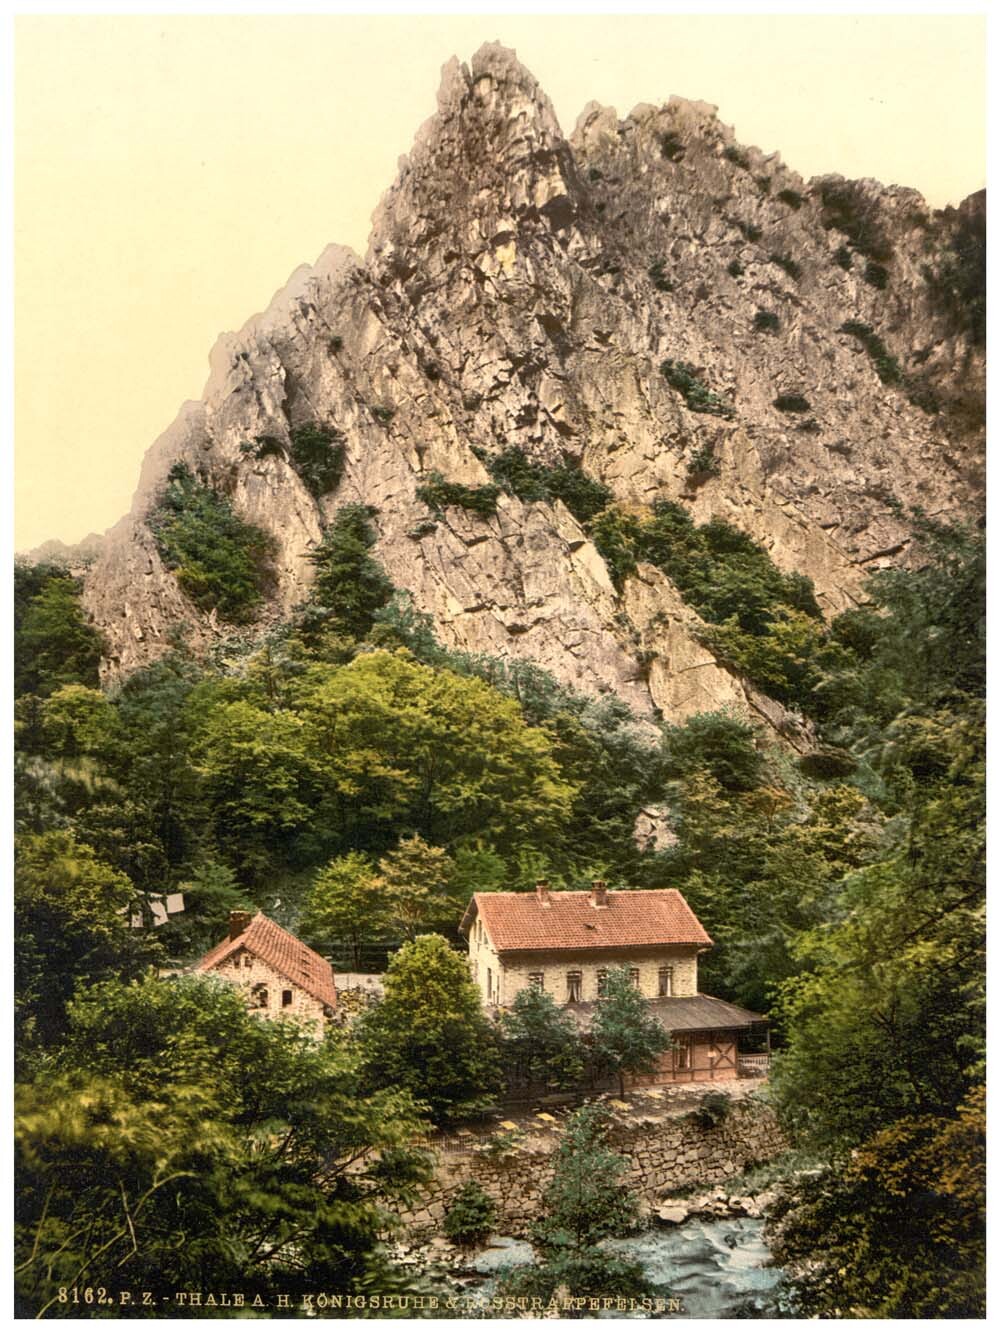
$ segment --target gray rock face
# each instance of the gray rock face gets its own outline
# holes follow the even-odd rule
[[[564,506],[500,496],[495,517],[449,507],[435,528],[416,491],[432,471],[471,486],[490,481],[479,455],[515,445],[542,462],[576,461],[627,504],[682,501],[698,521],[723,517],[763,542],[779,567],[809,575],[831,615],[857,601],[867,572],[905,555],[909,537],[899,507],[919,504],[931,514],[967,513],[981,497],[983,353],[941,296],[950,244],[977,219],[978,201],[932,216],[916,193],[865,181],[850,186],[850,201],[889,255],[884,289],[864,279],[865,257],[856,253],[849,271],[832,261],[845,234],[829,224],[834,186],[804,182],[776,158],[737,148],[711,108],[674,99],[662,108],[640,107],[621,123],[612,109],[588,106],[567,141],[542,90],[509,50],[487,45],[467,68],[454,60],[444,68],[437,115],[425,125],[376,211],[367,258],[335,245],[294,275],[265,312],[217,342],[202,403],[188,404],[146,457],[131,513],[110,533],[85,582],[85,603],[111,645],[106,677],[116,679],[161,655],[180,624],[195,647],[207,647],[224,629],[190,604],[161,560],[145,520],[172,463],[181,459],[276,539],[276,587],[260,624],[282,619],[305,596],[313,573],[307,556],[338,506],[360,500],[377,508],[378,556],[395,585],[408,589],[447,646],[537,661],[571,686],[620,694],[642,717],[659,710],[670,719],[729,704],[805,746],[799,722],[715,661],[697,640],[699,622],[663,573],[644,565],[618,595],[596,549]],[[239,445],[264,433],[286,441],[291,430],[312,420],[338,429],[346,439],[345,476],[335,492],[316,501],[282,457],[253,461]],[[736,409],[732,418],[694,413],[658,370],[667,358],[687,363]],[[933,392],[941,408],[934,416],[909,401],[905,386],[884,383],[858,335],[838,331],[851,320],[877,331],[915,398]],[[782,395],[807,399],[809,409],[791,414],[773,405]],[[691,456],[708,452],[718,475],[694,472]],[[754,328],[758,310],[778,317],[777,330]],[[794,278],[772,256],[800,266]]]

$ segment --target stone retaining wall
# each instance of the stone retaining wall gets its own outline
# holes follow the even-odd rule
[[[630,1161],[625,1179],[650,1211],[665,1192],[690,1187],[711,1186],[740,1173],[747,1165],[779,1156],[788,1146],[772,1109],[758,1098],[734,1100],[724,1118],[713,1127],[705,1127],[690,1114],[699,1104],[693,1098],[689,1108],[655,1118],[621,1118],[610,1130],[610,1146]],[[531,1134],[509,1148],[502,1138],[456,1151],[439,1152],[435,1177],[419,1205],[402,1216],[409,1236],[418,1239],[438,1234],[454,1193],[468,1180],[476,1180],[498,1205],[497,1232],[522,1237],[540,1211],[542,1195],[551,1178],[553,1153],[559,1141],[559,1133]]]

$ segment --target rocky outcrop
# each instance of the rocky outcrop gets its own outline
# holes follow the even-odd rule
[[[97,558],[103,548],[103,538],[95,533],[91,533],[75,544],[67,544],[57,539],[51,539],[26,552],[18,553],[17,558],[31,565],[48,564],[61,566],[71,571],[83,570]]]
[[[85,605],[110,642],[107,679],[117,678],[161,654],[180,625],[197,648],[225,630],[190,604],[161,560],[145,519],[172,462],[182,459],[276,541],[274,592],[260,623],[274,623],[305,597],[312,571],[307,557],[337,506],[356,499],[375,507],[379,559],[449,646],[538,661],[563,681],[589,691],[615,691],[641,714],[680,719],[695,711],[732,704],[802,745],[798,721],[752,691],[699,644],[697,620],[662,573],[643,566],[618,594],[597,551],[563,504],[500,497],[494,516],[450,506],[436,519],[416,494],[431,472],[474,487],[490,481],[482,457],[514,445],[542,462],[576,462],[626,503],[680,500],[699,521],[722,516],[762,541],[780,567],[810,575],[823,608],[833,614],[858,600],[866,574],[886,561],[905,559],[909,537],[901,505],[941,514],[967,512],[980,498],[981,426],[975,411],[983,358],[975,336],[944,297],[953,287],[957,238],[976,232],[975,205],[932,215],[915,193],[862,181],[845,191],[802,180],[776,158],[740,148],[709,107],[672,99],[664,108],[640,107],[622,122],[612,109],[590,106],[567,141],[543,92],[510,51],[487,45],[467,67],[453,60],[444,71],[437,107],[376,210],[367,257],[331,245],[313,267],[300,268],[263,314],[217,342],[203,401],[188,405],[147,455],[132,511],[111,533],[85,584]],[[333,427],[345,437],[345,472],[337,491],[317,501],[278,453],[256,460],[239,446],[264,434],[283,440],[306,421]],[[730,417],[693,412],[658,369],[665,359],[686,363],[734,410]],[[898,364],[897,382],[884,383],[868,345],[844,323],[872,329]],[[860,243],[883,255],[882,277],[840,228],[854,226],[848,203],[869,226]],[[840,246],[854,247],[849,271],[836,262]],[[775,401],[805,401],[804,410],[784,412]]]

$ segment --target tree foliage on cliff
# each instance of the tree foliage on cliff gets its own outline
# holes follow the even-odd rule
[[[58,566],[32,565],[17,561],[14,572],[14,680],[16,697],[28,694],[45,697],[64,685],[75,684],[96,688],[103,647],[102,636],[87,621],[81,606],[79,583]]]
[[[201,611],[215,611],[221,620],[237,624],[251,620],[270,581],[274,542],[262,529],[239,518],[227,497],[198,481],[186,464],[179,462],[174,465],[147,521],[166,566],[174,571],[180,587]]]

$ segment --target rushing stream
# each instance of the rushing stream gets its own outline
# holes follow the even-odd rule
[[[689,1318],[760,1317],[779,1314],[773,1297],[783,1272],[770,1264],[770,1254],[762,1238],[763,1221],[744,1217],[692,1219],[678,1226],[647,1231],[636,1236],[607,1243],[607,1248],[640,1262],[659,1291],[680,1299],[682,1307],[677,1317]],[[502,1269],[531,1262],[532,1252],[529,1244],[498,1236],[490,1247],[477,1255],[472,1268],[491,1277]],[[489,1280],[482,1290],[493,1285]]]

